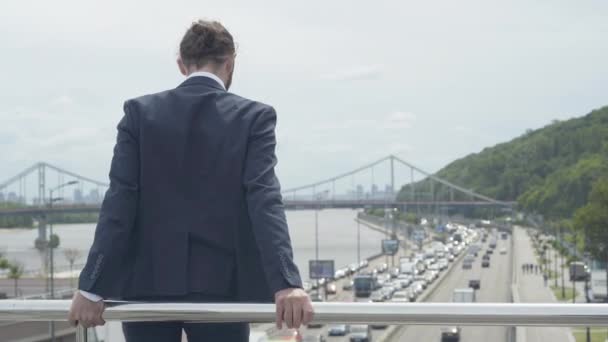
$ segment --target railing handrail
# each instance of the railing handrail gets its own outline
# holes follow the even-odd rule
[[[315,321],[322,323],[371,323],[421,325],[526,326],[608,326],[608,304],[488,303],[357,303],[334,302],[336,303],[314,303]],[[266,323],[273,322],[275,318],[275,306],[271,304],[221,303],[127,303],[109,302],[104,315],[104,320],[133,321],[161,321],[172,320],[206,322],[228,322],[241,321],[255,323]],[[0,300],[0,321],[66,321],[71,300]]]

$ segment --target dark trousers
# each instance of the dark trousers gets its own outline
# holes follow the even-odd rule
[[[181,342],[182,330],[186,333],[189,342],[213,342],[217,341],[230,342],[247,342],[249,339],[249,323],[190,323],[178,321],[169,321],[165,322],[123,322],[123,331],[127,342]],[[151,302],[231,302],[230,298],[200,294],[188,294],[190,295],[175,297],[144,297],[130,298],[127,300],[133,300]]]

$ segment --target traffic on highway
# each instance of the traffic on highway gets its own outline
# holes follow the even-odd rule
[[[428,301],[439,302],[509,301],[508,287],[510,274],[510,259],[507,255],[508,235],[500,234],[496,229],[452,224],[447,224],[443,240],[431,237],[419,248],[414,244],[407,248],[402,248],[395,256],[382,256],[352,264],[337,270],[333,279],[323,279],[306,285],[313,301],[373,302],[386,304]],[[507,332],[502,328],[473,329],[457,327],[439,327],[335,324],[325,325],[314,322],[299,330],[255,329],[251,341],[349,341],[353,342],[395,340],[406,341],[499,341],[507,337]],[[490,338],[481,340],[477,337]]]

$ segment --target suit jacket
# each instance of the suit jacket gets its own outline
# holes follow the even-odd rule
[[[274,171],[277,160],[275,156],[275,135],[276,113],[271,106],[249,100],[227,92],[211,78],[197,76],[190,78],[174,89],[125,101],[125,114],[119,124],[110,173],[110,185],[103,202],[93,244],[79,281],[79,289],[105,297],[167,296],[200,293],[231,296],[238,301],[272,302],[274,292],[289,287],[302,287],[299,272],[295,264],[278,181]]]

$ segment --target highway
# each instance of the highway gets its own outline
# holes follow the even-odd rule
[[[328,342],[336,342],[349,341],[349,336],[328,336],[328,328],[332,325],[327,325],[320,328],[303,328],[299,330],[303,336],[310,335],[321,335],[325,336]],[[342,291],[342,285],[351,280],[348,278],[344,278],[336,281],[338,292],[336,295],[331,295],[328,297],[328,301],[335,301],[350,302],[355,301],[352,291]],[[372,341],[379,341],[386,340],[388,334],[392,335],[393,331],[393,327],[385,329],[372,329]],[[392,263],[391,257],[388,258],[388,263],[386,257],[381,257],[369,262],[367,269],[371,269],[386,262],[390,267]],[[410,254],[415,248],[409,241],[407,248],[403,249],[394,257],[395,266],[398,266],[399,257]],[[437,285],[442,285],[438,283],[445,279],[443,274],[448,271],[443,271],[438,279],[425,290],[425,292],[430,291]],[[460,267],[458,263],[449,266]],[[359,301],[365,301],[366,299],[360,297]],[[260,329],[262,327],[258,327],[256,330]]]
[[[483,247],[475,261],[472,269],[466,270],[461,269],[461,261],[454,265],[456,269],[444,278],[442,282],[426,301],[431,302],[451,302],[453,290],[457,288],[467,288],[469,279],[481,279],[481,288],[477,292],[477,302],[511,302],[511,289],[512,262],[511,235],[508,240],[499,240],[495,251],[490,260],[490,268],[481,268],[481,257],[487,248],[487,242]],[[505,327],[462,327],[461,336],[461,341],[491,342],[508,341],[512,330]],[[426,326],[403,326],[393,336],[390,341],[410,342],[414,341],[427,342],[441,341],[440,327]],[[498,252],[503,247],[507,249],[507,254],[502,255]]]

